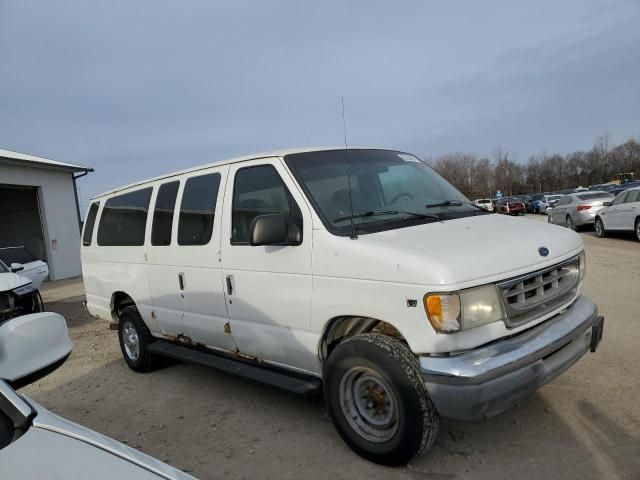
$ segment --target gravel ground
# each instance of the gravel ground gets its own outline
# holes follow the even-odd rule
[[[83,291],[80,279],[47,284],[43,291],[48,308],[66,316],[75,348],[67,362],[50,376],[22,390],[46,407],[67,418],[126,443],[202,479],[216,478],[399,479],[570,479],[640,479],[640,381],[638,353],[640,338],[640,245],[630,236],[599,239],[591,232],[583,232],[588,264],[584,292],[597,303],[606,320],[604,338],[597,353],[585,356],[578,364],[511,410],[491,419],[468,423],[444,420],[435,447],[405,468],[384,468],[361,459],[346,447],[327,419],[321,399],[308,400],[199,366],[179,364],[148,374],[137,374],[128,369],[121,357],[115,332],[108,330],[105,322],[92,319],[82,310]],[[528,216],[535,221],[546,221],[546,217]]]

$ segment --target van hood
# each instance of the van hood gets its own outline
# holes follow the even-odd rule
[[[0,273],[0,292],[9,291],[21,286],[31,283],[29,279],[11,272]]]
[[[526,219],[487,214],[419,225],[415,226],[362,235],[356,240],[340,237],[346,241],[331,247],[317,264],[320,269],[337,276],[383,281],[429,285],[442,289],[457,289],[501,280],[547,267],[576,255],[584,249],[580,235],[563,227]]]

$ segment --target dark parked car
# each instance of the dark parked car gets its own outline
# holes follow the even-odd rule
[[[628,189],[633,188],[640,186],[640,181],[635,181],[631,182],[627,182],[619,185],[612,189],[608,192],[615,196]]]
[[[506,197],[498,200],[495,209],[496,213],[511,215],[524,215],[526,208],[524,202],[520,199],[516,197]]]

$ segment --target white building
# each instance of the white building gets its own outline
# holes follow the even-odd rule
[[[80,216],[76,185],[76,179],[94,170],[92,168],[65,163],[0,149],[0,247],[11,246],[24,246],[36,257],[48,263],[51,281],[81,275],[80,250]]]

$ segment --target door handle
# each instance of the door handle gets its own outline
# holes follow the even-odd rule
[[[226,277],[226,284],[228,296],[233,294],[233,280],[232,276],[228,275]]]
[[[183,291],[185,288],[185,282],[184,273],[182,272],[181,271],[178,275],[178,281],[180,290]]]

